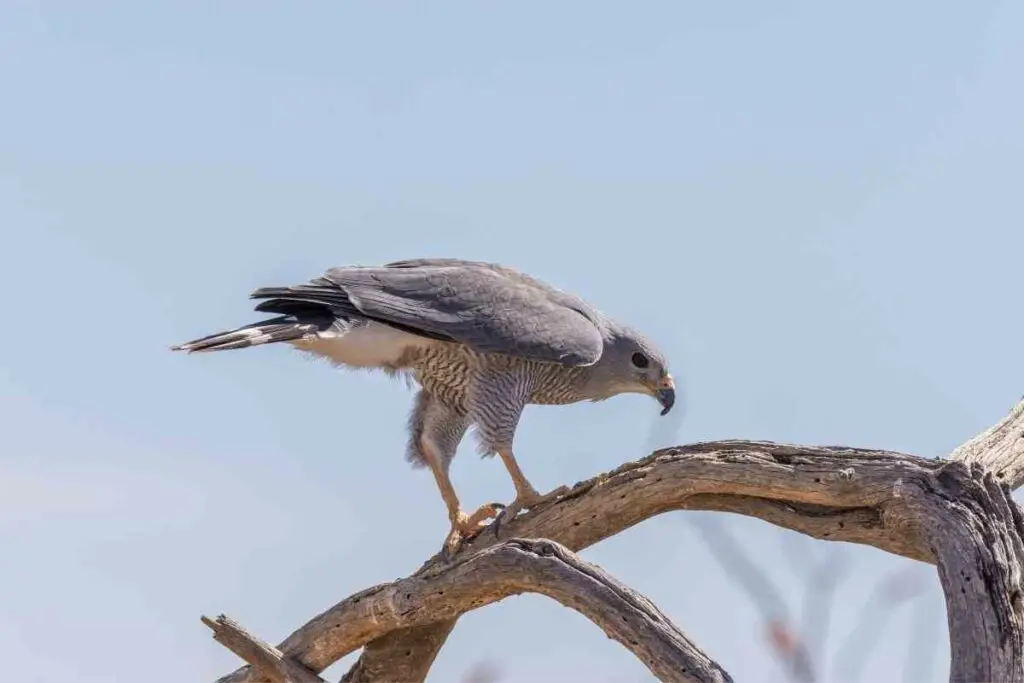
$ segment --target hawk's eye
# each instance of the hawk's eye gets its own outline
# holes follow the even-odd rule
[[[649,361],[647,357],[641,353],[637,352],[632,355],[631,360],[632,364],[637,368],[642,369],[646,369],[649,365]]]

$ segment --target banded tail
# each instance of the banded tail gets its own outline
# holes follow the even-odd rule
[[[210,335],[171,347],[172,351],[184,351],[188,353],[229,350],[272,343],[314,338],[321,332],[325,331],[331,327],[333,320],[325,320],[317,322],[298,322],[294,320],[288,320],[288,315],[277,318],[262,321],[234,329]]]
[[[250,298],[264,300],[254,308],[261,312],[276,313],[280,316],[210,335],[171,347],[172,351],[199,352],[230,350],[266,344],[316,338],[320,334],[345,323],[346,317],[359,314],[343,290],[326,280],[319,278],[307,284],[289,287],[267,287],[258,289],[251,294]]]

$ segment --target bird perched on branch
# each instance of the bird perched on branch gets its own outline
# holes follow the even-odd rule
[[[553,500],[567,490],[564,485],[542,496],[523,474],[513,453],[514,434],[527,404],[561,404],[604,400],[622,393],[641,393],[657,398],[665,416],[675,403],[675,386],[664,356],[651,341],[635,330],[608,317],[579,298],[511,268],[496,264],[448,258],[402,260],[375,267],[351,266],[332,268],[304,285],[258,288],[250,297],[261,301],[254,309],[279,316],[171,347],[188,352],[220,351],[283,342],[342,367],[380,369],[392,375],[410,376],[419,386],[409,420],[407,459],[415,466],[431,468],[452,524],[444,547],[450,552],[493,520],[510,519],[521,510]],[[470,426],[474,426],[482,456],[499,454],[513,481],[516,497],[510,506],[490,502],[470,514],[464,512],[449,477],[450,462]]]

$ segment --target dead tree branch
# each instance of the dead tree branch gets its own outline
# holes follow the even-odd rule
[[[424,626],[398,629],[367,643],[357,661],[341,679],[340,683],[381,683],[385,681],[424,681],[436,657],[457,622],[457,617],[439,620]],[[221,680],[230,681],[237,678],[233,675]]]
[[[720,510],[752,516],[817,538],[865,544],[937,566],[946,598],[951,647],[951,681],[1005,681],[1024,679],[1024,594],[1022,584],[1024,516],[1009,494],[1024,478],[1024,449],[1019,436],[1024,428],[1024,402],[1001,423],[958,449],[948,460],[934,460],[893,452],[842,447],[799,446],[753,441],[717,441],[665,449],[574,486],[566,495],[503,526],[502,536],[550,540],[576,552],[660,513],[675,510]],[[422,681],[459,614],[489,602],[480,574],[459,573],[457,569],[508,546],[485,532],[466,545],[450,566],[435,556],[409,578],[365,591],[334,606],[293,633],[278,647],[283,654],[317,673],[360,646],[367,646],[347,681]],[[448,584],[445,595],[421,596],[432,609],[409,608],[394,587],[400,584],[410,588]],[[220,680],[224,683],[264,680],[247,666]],[[372,614],[357,605],[363,600],[384,610]],[[464,586],[444,581],[454,572],[463,577]],[[390,599],[368,598],[383,593]]]
[[[213,630],[215,639],[247,662],[261,674],[274,683],[325,683],[325,681],[310,670],[286,657],[277,649],[265,643],[252,635],[236,622],[221,614],[215,621],[203,616],[202,621]]]
[[[731,681],[720,667],[693,645],[677,627],[646,598],[625,586],[598,567],[584,561],[563,546],[547,540],[513,539],[454,560],[427,575],[416,575],[365,591],[343,602],[317,619],[318,645],[342,656],[389,632],[452,617],[525,591],[545,595],[583,614],[612,638],[630,650],[659,680],[683,683]],[[262,674],[268,667],[232,647]],[[276,683],[313,683],[307,680],[270,677]]]
[[[1024,400],[1021,400],[1003,420],[960,446],[951,454],[950,459],[970,464],[977,463],[993,473],[997,481],[1013,490],[1024,484],[1024,432],[1021,427],[1024,422]]]

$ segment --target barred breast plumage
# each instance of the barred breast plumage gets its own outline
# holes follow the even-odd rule
[[[582,400],[581,390],[586,378],[587,368],[566,366],[559,364],[518,358],[501,354],[481,353],[463,345],[437,342],[428,346],[409,349],[403,356],[399,364],[409,371],[421,387],[446,404],[463,414],[469,413],[473,384],[495,374],[504,375],[522,391],[527,392],[527,403],[543,405],[564,405]]]

